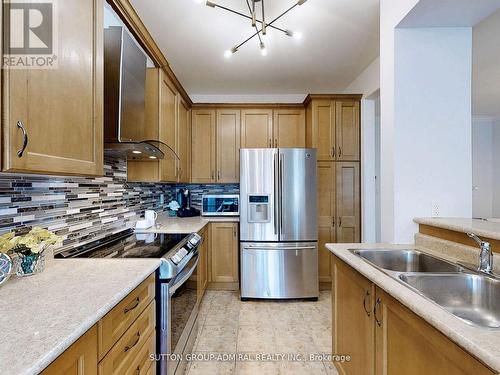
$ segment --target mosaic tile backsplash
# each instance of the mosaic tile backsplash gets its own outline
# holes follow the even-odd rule
[[[177,185],[146,183],[127,183],[126,178],[126,161],[117,159],[105,158],[104,176],[95,178],[73,177],[62,177],[35,175],[7,174],[0,173],[0,235],[11,230],[15,230],[21,233],[35,226],[40,226],[48,229],[63,237],[63,244],[56,252],[67,248],[86,243],[127,228],[132,228],[141,217],[146,209],[164,211],[169,201],[175,199],[177,190],[181,188],[189,188],[192,192],[192,205],[200,209],[202,194],[223,192],[238,193],[240,185]],[[164,199],[162,204],[160,199],[162,194]]]

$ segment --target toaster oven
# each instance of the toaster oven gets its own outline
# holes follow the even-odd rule
[[[239,195],[235,194],[222,194],[216,195],[213,194],[209,195],[202,195],[202,216],[239,216]]]

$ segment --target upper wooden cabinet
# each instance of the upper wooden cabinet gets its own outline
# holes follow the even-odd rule
[[[178,162],[178,182],[182,182],[186,183],[190,182],[190,170],[191,165],[190,161],[191,153],[191,111],[187,103],[183,99],[178,99],[178,123],[177,146],[177,152],[180,160]]]
[[[306,130],[306,147],[318,148],[318,160],[325,161],[360,161],[360,112],[359,99],[353,98],[343,98],[346,96],[338,95],[330,98],[314,97],[307,103]]]
[[[274,115],[273,123],[274,147],[305,147],[305,113],[304,109],[277,109],[273,111]]]
[[[241,111],[241,148],[266,148],[274,146],[273,131],[273,113],[272,109],[245,109]]]
[[[216,111],[211,109],[194,109],[192,112],[192,125],[191,130],[192,136],[191,181],[195,183],[211,183],[215,182],[216,175],[215,170],[216,166],[215,137],[215,133]]]
[[[358,101],[337,101],[335,110],[336,118],[336,158],[340,161],[359,161],[360,157],[360,107]]]
[[[221,109],[217,110],[216,133],[216,152],[217,170],[216,181],[222,183],[239,182],[239,161],[240,139],[240,110]]]
[[[128,181],[155,182],[190,182],[190,148],[191,144],[190,137],[191,116],[189,107],[179,94],[165,73],[159,68],[148,68],[146,76],[146,95],[145,114],[146,130],[145,139],[157,139],[165,143],[175,151],[179,158],[175,158],[170,151],[165,152],[165,158],[158,161],[141,160],[137,161],[128,161],[127,175]]]
[[[2,155],[2,170],[10,172],[26,172],[69,175],[103,175],[103,0],[90,0],[88,1],[58,1],[58,34],[57,69],[4,69],[2,83]]]

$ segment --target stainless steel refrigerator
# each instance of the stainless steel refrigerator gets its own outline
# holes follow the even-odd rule
[[[319,291],[318,272],[317,223],[317,204],[316,149],[292,148],[273,149],[240,149],[240,255],[241,299],[261,298],[268,299],[279,299],[300,298],[317,299]]]

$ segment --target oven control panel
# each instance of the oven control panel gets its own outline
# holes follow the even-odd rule
[[[171,258],[172,262],[177,265],[181,262],[184,257],[190,252],[183,247],[182,246]]]
[[[199,235],[195,233],[196,234],[192,234],[188,240],[184,245],[184,246],[177,250],[175,254],[171,256],[170,260],[176,265],[179,265],[182,260],[191,252],[195,250],[201,243],[202,239]]]

